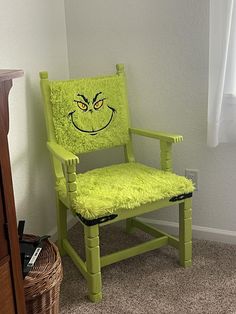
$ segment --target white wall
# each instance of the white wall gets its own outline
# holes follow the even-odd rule
[[[18,219],[26,219],[26,231],[36,234],[49,233],[55,226],[55,207],[52,174],[46,147],[46,136],[40,92],[38,72],[42,70],[48,70],[52,78],[63,77],[68,78],[68,62],[65,21],[64,0],[26,0],[22,1],[18,0],[5,1],[0,0],[0,38],[1,42],[0,57],[0,69],[24,69],[25,77],[14,80],[12,89],[10,93],[10,124],[9,141],[16,206]]]
[[[236,231],[235,191],[236,183],[236,145],[222,145],[213,149],[206,146],[207,93],[208,83],[208,59],[209,1],[203,0],[122,0],[118,1],[114,0],[65,0],[70,77],[95,75],[99,73],[112,73],[114,63],[125,63],[127,70],[130,106],[133,126],[180,133],[184,135],[184,143],[176,145],[174,150],[175,170],[182,175],[185,168],[199,169],[200,179],[199,178],[200,190],[194,194],[193,215],[193,224],[200,226]],[[138,159],[152,165],[158,165],[156,159],[158,155],[158,144],[153,141],[135,141]],[[154,218],[168,220],[176,220],[177,216],[172,209],[167,214],[163,212],[148,215]],[[112,158],[117,161],[122,155],[115,153]],[[90,167],[91,158],[86,162],[86,167]],[[102,159],[106,155],[100,154],[100,162],[104,164]]]

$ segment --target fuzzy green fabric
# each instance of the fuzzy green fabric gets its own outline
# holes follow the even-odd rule
[[[96,169],[77,175],[77,197],[73,205],[75,211],[87,219],[92,219],[113,213],[118,209],[130,209],[147,203],[157,201],[169,197],[177,196],[181,194],[193,192],[194,188],[192,182],[184,177],[168,172],[166,172],[137,163],[124,163]],[[63,179],[58,184],[57,189],[62,196],[66,196],[65,180]]]
[[[63,81],[50,81],[52,112],[52,116],[57,142],[66,149],[74,153],[82,153],[115,146],[127,143],[129,138],[128,131],[128,122],[127,101],[125,92],[124,77],[117,75],[105,77],[87,78],[75,80]]]

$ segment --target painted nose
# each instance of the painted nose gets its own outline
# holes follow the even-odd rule
[[[89,109],[89,112],[92,113],[93,111],[93,109]]]

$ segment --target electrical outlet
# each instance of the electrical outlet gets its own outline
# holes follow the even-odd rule
[[[198,170],[194,169],[185,169],[185,177],[186,177],[191,180],[194,184],[195,188],[195,191],[198,191],[199,189],[199,185]]]

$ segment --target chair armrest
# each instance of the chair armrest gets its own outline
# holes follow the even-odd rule
[[[49,150],[53,155],[54,157],[60,161],[68,166],[72,166],[77,164],[79,160],[79,159],[77,156],[70,152],[65,149],[65,148],[58,144],[53,142],[47,142],[47,145]]]
[[[47,142],[48,150],[52,153],[54,157],[62,163],[64,167],[64,174],[66,181],[66,187],[68,200],[71,207],[73,200],[77,197],[76,168],[79,159],[77,156],[63,148],[62,146],[54,142]],[[55,164],[54,167],[55,169]]]
[[[183,141],[183,137],[181,135],[177,135],[160,132],[146,130],[134,128],[130,128],[129,130],[131,134],[135,134],[151,138],[154,138],[160,140],[160,162],[161,168],[162,170],[171,172],[173,171],[172,164],[172,154],[171,150],[172,148],[172,144],[175,143],[181,142]]]
[[[165,142],[174,143],[182,142],[183,140],[183,136],[179,135],[171,134],[160,132],[153,131],[140,129],[136,128],[129,128],[130,132],[134,134],[140,135],[146,137],[155,138]]]

